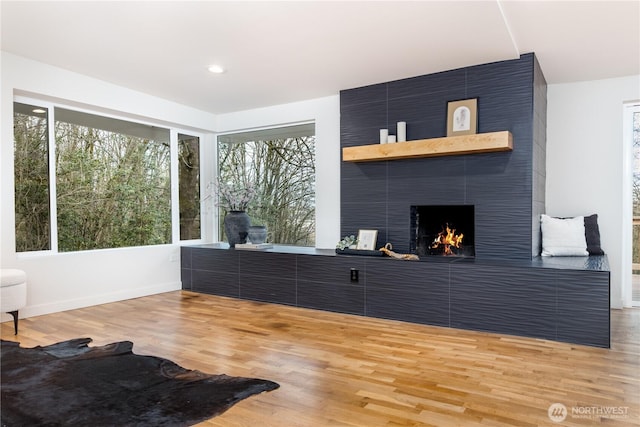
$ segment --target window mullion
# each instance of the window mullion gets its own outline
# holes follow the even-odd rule
[[[57,209],[57,199],[56,172],[57,168],[56,159],[55,117],[55,109],[53,106],[49,106],[48,124],[48,138],[49,148],[48,152],[49,156],[49,176],[50,198],[49,202],[50,208],[50,242],[51,250],[54,254],[58,252],[58,232]]]
[[[179,170],[178,137],[178,133],[176,129],[172,128],[170,131],[170,177],[171,183],[170,187],[171,191],[171,219],[172,241],[175,244],[180,242],[180,220],[179,197]]]

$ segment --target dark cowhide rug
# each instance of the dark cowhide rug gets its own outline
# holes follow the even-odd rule
[[[238,402],[255,394],[276,389],[280,385],[267,380],[204,374],[198,371],[185,369],[168,360],[156,357],[136,355],[132,351],[133,344],[129,341],[114,343],[100,347],[88,347],[91,338],[80,338],[43,347],[21,348],[19,343],[1,340],[1,426],[184,426],[195,424],[222,413]]]

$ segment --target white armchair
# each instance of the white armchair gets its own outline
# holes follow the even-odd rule
[[[11,314],[14,320],[14,327],[16,336],[18,332],[18,310],[26,306],[27,275],[24,271],[17,269],[1,269],[0,298],[0,312],[5,312]]]

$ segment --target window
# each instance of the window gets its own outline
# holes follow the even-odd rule
[[[293,126],[218,136],[218,174],[220,181],[228,183],[251,183],[255,188],[257,194],[247,209],[252,225],[266,225],[268,232],[268,241],[272,243],[302,246],[315,246],[315,124],[303,124]],[[219,215],[219,235],[225,239],[222,223],[225,213],[221,208]]]
[[[70,251],[171,243],[171,215],[169,130],[60,108],[55,108],[56,171],[58,251]]]
[[[16,102],[14,106],[14,117],[16,224],[16,248],[18,252],[48,250],[62,252],[163,244],[171,243],[173,227],[179,227],[181,240],[200,239],[200,162],[199,137],[176,133],[172,143],[170,129],[55,106],[42,110],[38,106]],[[179,200],[175,204],[179,209],[180,223],[172,224],[171,162],[172,145],[177,148]],[[48,144],[49,135],[53,135],[54,144]]]
[[[20,103],[14,103],[14,154],[15,176],[15,211],[16,251],[21,252],[47,250],[51,249],[50,222],[50,211],[49,154],[48,108]]]
[[[632,191],[632,305],[636,306],[640,305],[640,105],[630,106],[632,132],[631,135],[632,165],[632,181],[631,185]]]
[[[178,134],[178,149],[179,161],[178,165],[179,177],[179,200],[180,222],[180,240],[187,240],[200,239],[201,233],[200,215],[201,215],[200,204],[200,139],[195,136],[191,136],[183,134]]]

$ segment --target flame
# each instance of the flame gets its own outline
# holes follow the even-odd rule
[[[436,237],[432,243],[431,248],[437,248],[443,245],[444,249],[444,255],[454,255],[453,250],[452,252],[451,247],[459,248],[462,242],[464,235],[462,233],[458,235],[455,234],[455,229],[450,228],[448,224],[446,226],[446,230],[441,231]]]

